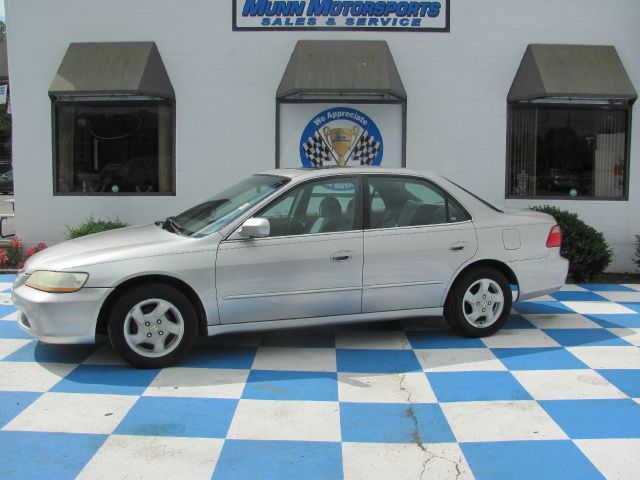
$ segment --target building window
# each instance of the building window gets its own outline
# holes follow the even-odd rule
[[[571,198],[582,197],[604,199],[624,199],[626,195],[628,165],[627,156],[627,138],[629,110],[625,108],[596,108],[592,106],[575,106],[538,104],[534,105],[509,105],[508,157],[508,180],[507,195],[512,198],[523,197],[564,197]]]
[[[55,193],[110,194],[174,194],[174,101],[132,101],[84,103],[80,101],[54,102],[55,128]]]

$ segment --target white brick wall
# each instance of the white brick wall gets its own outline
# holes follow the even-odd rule
[[[637,0],[500,0],[451,0],[451,33],[350,32],[231,32],[231,2],[218,0],[111,0],[102,3],[79,0],[6,0],[14,135],[13,151],[18,235],[28,241],[60,242],[67,225],[77,224],[88,215],[116,217],[132,223],[148,222],[182,210],[199,199],[248,173],[273,167],[275,144],[275,91],[297,39],[382,39],[388,41],[408,94],[407,166],[431,169],[452,177],[495,203],[520,208],[534,202],[504,200],[506,122],[506,95],[528,43],[614,44],[634,84],[640,91],[640,6]],[[177,100],[177,196],[156,198],[52,197],[51,105],[46,91],[70,42],[103,41],[156,41],[173,84]],[[561,201],[553,203],[582,215],[587,222],[604,231],[617,255],[611,270],[630,271],[634,234],[640,233],[640,120],[636,109],[632,135],[630,202]]]

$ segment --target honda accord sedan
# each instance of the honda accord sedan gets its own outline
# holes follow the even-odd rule
[[[61,243],[34,255],[17,275],[13,291],[21,328],[45,343],[92,343],[106,334],[114,348],[133,366],[156,369],[173,363],[188,351],[198,336],[248,331],[442,315],[459,334],[475,338],[490,335],[501,328],[510,313],[513,297],[523,300],[559,290],[567,277],[568,262],[560,256],[561,232],[552,216],[532,211],[504,212],[441,176],[421,171],[361,167],[345,168],[276,170],[251,176],[182,213],[151,224],[97,234]]]

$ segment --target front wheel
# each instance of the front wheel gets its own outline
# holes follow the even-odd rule
[[[468,337],[482,337],[491,335],[500,329],[506,321],[510,313],[512,304],[512,294],[509,283],[503,274],[491,268],[484,267],[472,270],[458,279],[451,290],[445,306],[445,316],[452,326]]]
[[[197,331],[197,313],[189,299],[180,291],[170,286],[162,284],[150,284],[136,287],[122,295],[115,303],[110,313],[108,329],[111,343],[116,351],[129,363],[140,368],[161,368],[173,364],[190,349],[196,337]]]

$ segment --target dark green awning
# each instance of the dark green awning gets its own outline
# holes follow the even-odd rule
[[[337,95],[369,96],[374,95],[380,98],[406,100],[406,93],[392,55],[386,42],[382,41],[299,41],[294,50],[277,91],[277,99],[291,99],[307,97]]]
[[[50,87],[49,94],[53,97],[86,96],[123,96],[128,95],[145,96],[174,99],[175,93],[157,48],[154,42],[119,42],[115,43],[74,43],[70,44]]]
[[[541,44],[531,44],[527,48],[508,95],[508,102],[531,101],[542,99],[604,100],[623,101],[632,104],[637,98],[637,94],[617,53],[616,49],[612,46]]]

